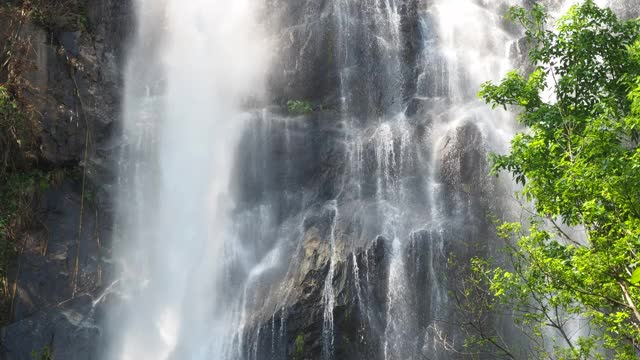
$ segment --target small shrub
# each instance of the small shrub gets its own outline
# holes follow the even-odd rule
[[[11,305],[13,301],[13,291],[9,277],[9,269],[19,255],[21,246],[19,239],[24,231],[34,225],[33,214],[33,204],[37,195],[49,185],[48,176],[38,170],[33,170],[37,157],[37,130],[19,103],[6,86],[0,84],[0,325],[8,323],[11,319]]]
[[[53,358],[52,352],[48,346],[46,346],[40,351],[32,350],[31,355],[32,360],[52,360]]]
[[[39,132],[39,128],[38,123],[34,121],[23,111],[21,106],[9,92],[5,86],[0,85],[0,178],[7,173],[17,169],[28,169],[30,165],[38,156],[37,140]]]
[[[311,104],[309,102],[301,100],[289,100],[287,103],[287,107],[289,114],[294,115],[305,115],[309,114],[313,112],[313,108]]]
[[[38,25],[50,31],[56,30],[73,31],[86,31],[88,23],[86,15],[86,6],[84,0],[26,0],[22,3],[24,7],[30,9],[31,20]]]
[[[9,268],[14,265],[23,249],[22,240],[26,231],[32,229],[37,225],[34,214],[33,206],[39,194],[47,188],[56,177],[38,169],[38,160],[41,154],[39,142],[41,128],[39,118],[30,104],[30,99],[26,94],[37,92],[26,76],[36,67],[33,57],[33,48],[30,36],[20,30],[31,21],[50,30],[54,28],[75,31],[84,21],[80,16],[83,10],[84,0],[10,0],[0,5],[0,17],[7,22],[0,33],[0,327],[11,321],[11,307],[15,290],[9,278]],[[50,352],[46,349],[38,353],[38,359],[50,359]]]
[[[10,285],[9,268],[19,254],[21,245],[19,240],[22,233],[36,224],[33,212],[33,204],[38,195],[49,187],[49,175],[38,171],[34,170],[27,172],[15,172],[0,178],[0,294],[0,325],[6,323],[10,320],[10,311],[13,294]]]
[[[304,338],[301,334],[296,337],[294,345],[295,350],[294,359],[297,360],[302,360],[304,356]]]

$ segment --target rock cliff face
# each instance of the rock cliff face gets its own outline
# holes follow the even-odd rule
[[[235,211],[241,240],[255,253],[252,263],[261,264],[275,247],[292,259],[254,275],[240,264],[230,269],[229,285],[245,287],[244,311],[251,314],[236,335],[237,357],[249,359],[380,359],[386,352],[405,359],[437,354],[442,350],[428,339],[436,319],[454,316],[445,304],[452,280],[446,277],[448,255],[453,252],[461,259],[484,252],[492,236],[486,216],[494,208],[494,184],[486,178],[487,138],[471,118],[444,130],[439,126],[450,103],[450,81],[442,78],[443,60],[428,51],[437,40],[435,19],[425,12],[429,5],[419,0],[402,0],[395,9],[367,2],[273,0],[266,8],[278,39],[277,59],[269,80],[270,105],[246,130],[236,153]],[[32,352],[50,352],[54,359],[98,359],[104,335],[104,292],[115,279],[109,253],[113,222],[113,206],[124,61],[127,37],[134,25],[131,0],[88,1],[86,31],[46,30],[30,24],[22,31],[33,40],[38,67],[28,76],[38,90],[30,95],[38,113],[42,114],[42,153],[45,166],[81,169],[44,193],[36,209],[42,227],[25,235],[25,248],[12,271],[17,290],[12,311],[12,323],[2,329],[0,354],[6,360],[32,359]],[[315,111],[301,116],[288,115],[284,104],[294,98],[310,103]],[[83,173],[87,181],[83,192]]]
[[[24,24],[20,36],[31,41],[33,50],[30,54],[37,65],[26,75],[32,86],[27,98],[38,115],[42,130],[39,141],[42,155],[38,165],[45,169],[62,169],[60,179],[41,195],[35,206],[35,215],[40,225],[22,236],[24,249],[10,270],[9,277],[16,289],[11,311],[11,323],[0,330],[0,359],[32,359],[32,353],[43,354],[48,351],[54,359],[94,359],[100,331],[96,324],[100,316],[100,305],[98,299],[110,276],[109,251],[112,223],[112,189],[115,184],[115,161],[121,97],[123,83],[122,72],[128,35],[134,26],[131,2],[126,0],[90,1],[86,4],[87,29],[46,29],[31,23]],[[0,32],[4,32],[7,22],[0,20]]]
[[[416,0],[396,1],[397,9],[378,2],[309,1],[305,2],[273,1],[276,21],[281,27],[277,41],[279,58],[270,79],[272,103],[282,105],[289,99],[304,99],[316,109],[310,114],[295,117],[275,108],[258,114],[240,142],[236,163],[239,228],[249,229],[238,236],[253,256],[252,262],[270,270],[258,272],[237,266],[228,285],[244,283],[245,311],[249,315],[236,342],[240,359],[382,359],[451,358],[435,339],[434,331],[444,332],[456,347],[462,345],[459,332],[445,324],[456,322],[454,309],[447,305],[455,284],[448,258],[453,255],[462,263],[472,256],[485,254],[495,238],[488,216],[501,214],[498,183],[487,177],[486,159],[493,140],[473,108],[459,114],[450,111],[463,99],[474,98],[474,89],[458,89],[443,58],[434,48],[439,41],[433,4]],[[273,248],[288,255],[277,258],[285,265],[269,265]]]
[[[279,55],[270,76],[269,91],[274,110],[265,112],[247,129],[237,153],[236,170],[239,181],[233,190],[238,203],[238,222],[255,220],[252,214],[268,207],[268,227],[262,234],[248,234],[256,228],[246,225],[243,238],[256,250],[255,263],[259,263],[284,235],[292,262],[258,275],[246,306],[251,316],[238,336],[239,356],[247,359],[382,358],[387,351],[408,358],[424,353],[429,344],[425,335],[435,316],[445,317],[447,253],[454,252],[465,258],[475,243],[481,250],[490,235],[485,218],[493,185],[484,181],[486,147],[482,133],[470,120],[448,134],[440,152],[431,142],[434,123],[447,102],[441,80],[427,70],[427,82],[420,81],[422,55],[434,35],[430,17],[419,15],[420,0],[401,1],[394,19],[365,1],[346,6],[334,1],[276,1],[269,4],[270,18],[278,32]],[[37,90],[30,97],[42,120],[42,161],[45,166],[81,169],[44,193],[36,208],[42,227],[25,235],[25,249],[11,272],[17,288],[12,311],[12,323],[2,328],[0,354],[6,360],[32,359],[33,352],[49,352],[54,359],[98,359],[104,332],[103,292],[114,280],[109,253],[117,156],[122,78],[127,37],[134,25],[130,0],[90,1],[87,6],[88,29],[74,32],[28,25],[22,32],[32,39],[38,68],[28,75]],[[287,116],[281,107],[291,98],[310,102],[316,111],[304,116]],[[247,270],[239,266],[229,281],[247,284]],[[425,187],[429,175],[442,189],[434,193]],[[423,224],[435,221],[436,212],[449,220],[438,227]],[[83,200],[83,174],[87,172]]]

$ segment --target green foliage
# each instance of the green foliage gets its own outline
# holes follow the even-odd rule
[[[31,355],[32,360],[52,360],[53,356],[51,351],[49,347],[45,347],[40,351],[32,350]]]
[[[33,169],[33,164],[37,156],[36,138],[37,130],[29,120],[20,104],[11,93],[6,86],[0,84],[0,324],[6,323],[10,317],[10,309],[14,291],[10,285],[8,269],[20,251],[20,235],[32,222],[32,208],[34,197],[48,185],[48,176],[41,172]]]
[[[629,281],[630,283],[634,285],[638,285],[640,282],[640,267],[637,267],[634,271]]]
[[[492,156],[493,172],[508,171],[523,187],[521,192],[525,200],[533,204],[535,216],[525,232],[518,224],[505,224],[499,229],[503,236],[513,238],[516,244],[508,249],[510,268],[487,266],[476,270],[491,284],[490,291],[499,302],[516,310],[516,322],[543,338],[545,325],[555,328],[563,339],[548,356],[560,359],[598,358],[605,350],[613,353],[617,359],[633,359],[640,350],[640,313],[637,308],[640,302],[640,274],[636,273],[640,260],[640,127],[640,20],[619,21],[610,9],[601,9],[589,0],[572,8],[558,21],[556,33],[546,29],[547,15],[541,5],[535,5],[531,11],[513,7],[508,16],[522,25],[531,49],[529,59],[535,69],[528,77],[512,71],[498,84],[489,82],[482,85],[480,96],[493,107],[515,107],[521,110],[517,119],[530,130],[515,135],[509,154]],[[581,338],[575,338],[565,331],[568,320],[577,317],[587,318],[593,331]],[[579,239],[563,230],[563,224],[583,229],[586,239]],[[542,97],[547,91],[554,95],[550,100]],[[545,354],[545,347],[537,349]]]
[[[301,100],[289,100],[287,103],[287,109],[290,115],[307,115],[313,112],[313,106],[309,102]]]
[[[19,253],[21,245],[19,239],[21,232],[33,224],[32,206],[37,195],[48,188],[50,182],[49,176],[39,171],[34,170],[27,172],[16,172],[0,178],[0,297],[0,307],[5,311],[0,311],[0,325],[8,320],[8,312],[13,295],[10,285],[8,269]]]
[[[37,130],[32,122],[30,122],[19,104],[11,95],[7,88],[0,84],[0,177],[13,168],[24,167],[34,155],[35,134]]]
[[[304,336],[300,333],[296,338],[295,340],[294,347],[295,350],[294,357],[295,360],[302,360],[304,357]]]
[[[527,358],[527,351],[523,349],[515,349],[509,344],[492,323],[488,314],[500,312],[499,305],[490,289],[491,284],[485,274],[490,267],[490,262],[486,259],[474,258],[469,262],[458,262],[455,255],[451,254],[447,265],[448,273],[458,280],[454,290],[449,292],[449,296],[454,303],[457,314],[451,318],[447,319],[446,323],[458,329],[465,335],[463,345],[465,349],[464,354],[472,358],[480,358],[489,353],[493,359],[512,359]],[[455,348],[455,345],[448,342],[445,336],[435,336],[444,348]]]
[[[50,31],[56,30],[73,31],[87,31],[88,21],[86,14],[86,5],[85,0],[24,0],[22,7],[29,10],[31,19],[37,24]]]
[[[25,25],[32,21],[51,30],[77,31],[79,27],[66,21],[76,17],[67,14],[83,11],[84,0],[14,0],[1,4],[0,9],[0,16],[8,21],[3,32],[0,36],[0,77],[4,82],[0,84],[0,327],[11,320],[11,308],[16,291],[15,279],[9,279],[9,269],[17,264],[17,260],[24,247],[25,232],[36,226],[33,210],[33,205],[38,196],[60,173],[56,170],[46,173],[37,167],[41,153],[39,116],[29,104],[36,89],[31,84],[27,75],[36,68],[33,59],[33,46],[30,36],[22,31]]]

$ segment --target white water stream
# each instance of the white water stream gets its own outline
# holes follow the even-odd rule
[[[137,0],[136,5],[138,16],[138,32],[133,42],[126,79],[124,134],[127,144],[124,151],[118,234],[116,248],[122,261],[123,283],[127,301],[110,356],[116,360],[210,359],[220,352],[224,336],[228,333],[231,319],[225,309],[219,281],[224,274],[231,201],[229,194],[234,151],[243,122],[242,105],[247,98],[259,96],[268,59],[264,34],[257,25],[254,2],[247,0],[222,1],[218,0]]]

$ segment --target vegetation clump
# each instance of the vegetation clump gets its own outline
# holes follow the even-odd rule
[[[53,355],[51,349],[47,346],[40,351],[32,350],[31,355],[32,360],[51,360],[53,359]]]
[[[32,152],[32,136],[31,131],[25,123],[25,116],[16,101],[12,99],[5,87],[0,86],[0,152],[2,157],[0,164],[0,300],[0,324],[8,322],[14,291],[10,285],[8,269],[12,262],[21,251],[20,234],[33,223],[32,208],[34,200],[38,193],[46,187],[48,183],[47,178],[44,173],[32,167],[35,156]]]
[[[32,19],[37,24],[48,30],[81,31],[86,31],[88,25],[88,21],[86,15],[86,8],[85,0],[33,0],[24,2],[30,5]]]
[[[300,100],[289,100],[287,103],[287,109],[289,114],[298,116],[311,114],[314,110],[312,104],[306,101]]]
[[[49,31],[86,31],[88,23],[86,15],[86,0],[9,0],[2,6],[5,12],[13,12],[21,15],[25,15],[35,24]]]
[[[608,9],[599,8],[592,0],[573,7],[557,21],[556,31],[550,30],[547,13],[541,5],[534,5],[530,11],[517,7],[510,10],[509,17],[523,26],[530,47],[529,60],[534,69],[527,77],[512,71],[499,83],[484,83],[479,95],[493,107],[519,108],[518,121],[529,129],[514,136],[509,154],[492,156],[494,174],[506,171],[523,187],[519,194],[533,216],[524,223],[506,223],[499,227],[499,234],[507,239],[506,265],[497,265],[485,259],[475,259],[471,265],[474,275],[468,280],[462,298],[472,299],[474,293],[484,301],[474,303],[489,310],[507,309],[532,346],[526,349],[509,347],[503,333],[478,331],[470,337],[474,345],[493,350],[503,358],[595,359],[636,359],[640,352],[640,129],[640,20],[621,21]],[[581,326],[585,331],[572,331],[572,326]]]
[[[294,357],[295,360],[302,360],[304,357],[304,336],[300,333],[296,338],[295,340],[294,347],[295,350]]]
[[[39,128],[38,124],[30,120],[20,104],[10,93],[7,87],[0,84],[0,176],[17,169],[28,168],[31,162],[37,158],[37,137],[39,132]]]
[[[25,74],[36,68],[32,58],[33,48],[29,35],[22,30],[31,17],[31,13],[24,2],[10,2],[0,7],[0,18],[8,20],[2,25],[0,56],[0,325],[10,322],[12,311],[11,307],[17,290],[9,277],[9,270],[23,249],[23,233],[35,224],[33,209],[35,198],[48,184],[48,175],[38,167],[38,161],[41,152],[39,142],[41,128],[37,115],[29,104],[28,95],[33,89]]]

